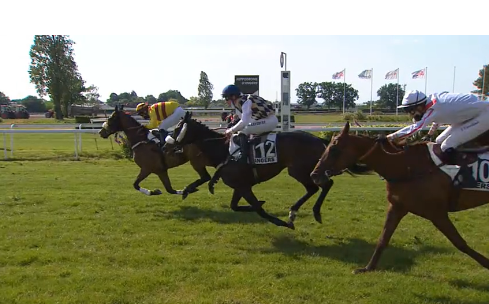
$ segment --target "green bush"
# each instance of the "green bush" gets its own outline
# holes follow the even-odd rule
[[[359,134],[370,136],[376,136],[380,134],[385,134],[385,135],[395,132],[393,131],[356,131],[358,135]],[[339,132],[327,131],[322,131],[318,132],[314,132],[314,136],[315,135],[322,138],[331,139],[332,136],[339,134]],[[409,141],[415,140],[419,140],[424,136],[426,135],[428,131],[422,131],[415,134],[411,137]],[[401,128],[405,126],[406,125],[394,124],[385,124],[381,125],[376,125],[371,127],[395,127],[400,129]],[[353,126],[350,130],[350,134],[355,134],[355,129]],[[439,135],[442,131],[439,130],[435,132],[434,138]]]
[[[133,151],[131,148],[131,146],[125,134],[121,133],[117,133],[113,136],[115,136],[115,141],[120,145],[121,149],[121,153],[124,158],[128,159],[133,160]]]
[[[84,124],[84,123],[88,123],[92,122],[89,120],[93,117],[87,116],[75,116],[75,123]]]

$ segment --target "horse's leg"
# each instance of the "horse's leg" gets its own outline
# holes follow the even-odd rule
[[[474,250],[470,247],[459,233],[448,216],[448,213],[446,213],[441,216],[433,219],[430,219],[435,226],[437,228],[444,234],[457,249],[464,253],[468,255],[475,260],[482,266],[487,269],[489,269],[489,259]]]
[[[252,191],[251,187],[248,188],[240,190],[240,192],[242,196],[254,209],[260,216],[264,218],[278,226],[282,226],[287,227],[293,229],[295,229],[293,223],[290,224],[275,217],[265,212],[265,210],[261,207],[261,203],[256,197]]]
[[[364,268],[358,269],[352,272],[356,274],[375,270],[379,259],[383,251],[387,246],[393,234],[399,223],[402,219],[407,213],[401,206],[396,206],[389,203],[386,219],[383,230],[380,237],[373,255],[367,266]]]
[[[233,194],[230,205],[230,207],[233,211],[240,212],[255,212],[255,208],[252,206],[239,206],[238,204],[242,196],[239,191],[240,190],[234,189]],[[265,201],[259,201],[259,205],[262,206],[264,202]]]
[[[322,223],[321,209],[324,201],[327,195],[334,183],[332,179],[330,179],[328,183],[326,185],[322,186],[321,187],[322,190],[314,205],[313,210],[314,217],[317,222]]]
[[[190,159],[190,163],[194,170],[198,173],[200,178],[196,180],[190,184],[183,190],[183,194],[182,199],[185,199],[188,195],[189,194],[198,191],[197,187],[210,180],[212,178],[209,174],[206,169],[205,162],[204,164],[203,160],[199,161],[201,159],[195,160]]]
[[[168,175],[168,171],[167,170],[163,170],[159,173],[157,174],[160,180],[163,184],[165,188],[166,191],[170,194],[177,194],[181,195],[183,191],[181,190],[174,190],[172,187],[171,182]]]
[[[300,198],[295,204],[290,207],[289,212],[289,224],[293,224],[296,217],[296,214],[302,205],[311,197],[318,191],[319,187],[312,181],[310,176],[310,172],[303,170],[304,167],[299,166],[297,167],[293,167],[288,169],[289,175],[295,179],[303,185],[307,191],[305,195]]]
[[[218,181],[221,176],[220,173],[221,169],[226,165],[229,159],[229,155],[228,158],[225,162],[218,165],[215,172],[211,178],[208,184],[208,189],[211,194],[214,194],[214,186]]]
[[[150,190],[146,189],[141,187],[140,186],[139,184],[151,174],[150,172],[146,171],[141,168],[139,173],[136,179],[133,184],[133,186],[136,190],[141,192],[142,193],[150,196],[153,195],[159,195],[163,193],[158,189],[152,190]]]

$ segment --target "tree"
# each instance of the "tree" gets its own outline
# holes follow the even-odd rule
[[[41,98],[44,96],[49,95],[55,106],[56,119],[62,119],[62,101],[65,96],[73,97],[77,93],[70,90],[80,88],[79,83],[81,80],[76,63],[73,57],[74,50],[73,49],[74,42],[66,35],[35,35],[34,39],[34,43],[31,47],[30,52],[31,62],[29,70],[30,79],[31,83],[35,84],[37,92]]]
[[[186,104],[187,106],[192,107],[200,106],[200,101],[198,97],[193,96],[191,97],[190,97],[188,102]]]
[[[318,83],[305,82],[300,84],[299,85],[296,89],[296,96],[299,98],[298,103],[307,107],[307,109],[308,109],[318,101],[316,101],[317,95],[317,93]]]
[[[384,108],[388,108],[391,110],[395,110],[398,104],[398,101],[401,101],[403,97],[405,92],[402,88],[402,86],[396,83],[388,83],[379,88],[377,95],[380,99],[375,103],[380,107]]]
[[[9,104],[11,101],[9,97],[7,96],[2,92],[0,92],[0,104]]]
[[[119,98],[118,94],[114,93],[111,93],[109,97],[109,99],[107,99],[107,105],[111,106],[115,106],[119,100]]]
[[[38,98],[30,95],[19,101],[21,104],[27,108],[25,109],[29,112],[33,112],[42,113],[46,112],[47,109],[44,100]]]
[[[201,71],[200,76],[200,78],[198,88],[198,97],[200,101],[200,104],[206,109],[207,109],[211,102],[213,97],[213,93],[212,92],[213,88],[214,88],[212,84],[209,80],[207,74],[203,71]]]
[[[484,65],[485,69],[484,68],[479,70],[479,76],[473,83],[473,85],[478,89],[470,92],[483,96],[484,98],[489,95],[489,65]],[[484,86],[484,92],[481,91]],[[485,70],[485,75],[484,76],[484,72]],[[484,80],[484,84],[483,86],[483,82]]]
[[[99,101],[100,95],[98,92],[98,90],[99,88],[92,84],[86,90],[86,95],[85,95],[87,103],[94,104],[100,104],[100,99]]]
[[[155,98],[153,95],[147,95],[145,98],[146,102],[148,102],[148,104],[153,104],[157,102],[156,96]]]
[[[359,99],[358,90],[354,89],[351,84],[347,84],[336,82],[322,82],[317,85],[317,91],[318,97],[324,100],[323,105],[329,108],[336,108],[342,110],[343,108],[343,103],[345,103],[345,108],[347,109],[352,108],[356,106],[355,101]]]
[[[179,104],[184,104],[189,101],[184,97],[181,94],[178,90],[168,90],[167,92],[159,94],[157,101],[159,102],[163,102],[168,101],[171,99],[173,99],[177,100]]]

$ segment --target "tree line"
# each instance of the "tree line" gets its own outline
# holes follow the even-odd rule
[[[30,96],[16,101],[28,106],[28,110],[38,111],[49,107],[51,102],[57,119],[61,119],[69,114],[69,107],[73,104],[100,104],[100,95],[95,85],[87,85],[80,73],[74,58],[74,41],[70,39],[68,35],[35,35],[33,44],[29,53],[31,60],[29,71],[30,82],[35,85],[37,93],[41,98]],[[187,99],[177,90],[169,90],[156,96],[150,95],[143,97],[138,96],[135,91],[118,93],[112,92],[106,102],[109,106],[118,103],[133,105],[143,101],[152,104],[156,102],[173,100],[188,106],[200,106],[206,108],[210,106],[222,106],[226,103],[221,99],[214,100],[212,92],[214,87],[206,73],[201,71],[197,88],[198,94]],[[350,84],[344,84],[340,82],[303,82],[295,89],[299,104],[309,107],[322,101],[322,105],[329,108],[343,109],[343,97],[345,100],[345,108],[351,108],[356,106],[355,101],[359,99],[358,91]],[[389,83],[376,90],[378,99],[374,101],[374,107],[395,109],[397,89],[399,92],[399,100],[404,95],[404,91],[400,85]],[[472,84],[478,89],[471,92],[487,96],[489,89],[489,69],[481,69],[477,78]],[[0,103],[8,103],[10,99],[0,92]],[[47,96],[51,99],[48,103],[43,98]]]
[[[359,99],[358,91],[351,84],[335,82],[323,82],[319,83],[315,82],[305,82],[300,84],[296,89],[296,94],[298,98],[298,103],[308,108],[314,105],[320,104],[329,109],[343,109],[343,102],[345,105],[345,109],[355,108],[358,104],[354,103]],[[401,85],[390,83],[382,86],[377,92],[378,99],[373,101],[373,107],[392,110],[396,109],[397,101],[397,95],[400,101],[405,93]],[[370,105],[370,102],[366,102],[365,105]],[[322,99],[322,102],[321,102],[317,99]]]

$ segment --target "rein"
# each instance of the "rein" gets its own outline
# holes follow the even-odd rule
[[[405,150],[401,150],[401,151],[390,142],[387,140],[389,143],[391,147],[395,148],[398,152],[391,153],[391,152],[386,151],[384,146],[383,143],[378,140],[377,140],[373,146],[362,156],[359,159],[359,161],[363,160],[371,154],[372,154],[375,149],[376,149],[379,145],[383,153],[394,156],[395,155],[399,155],[406,152]],[[434,172],[430,170],[429,172],[414,175],[410,175],[411,169],[410,165],[407,168],[409,176],[407,177],[395,179],[388,179],[384,177],[381,177],[388,182],[393,183],[408,182],[417,179],[424,178],[428,175]]]

